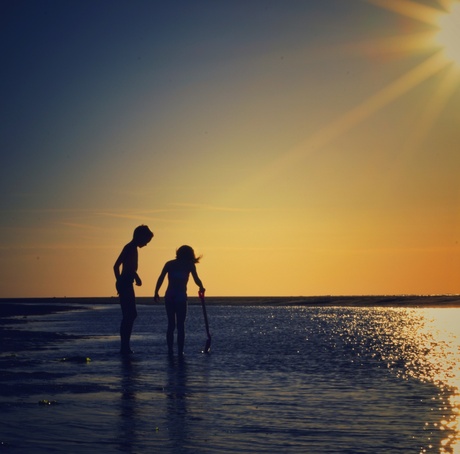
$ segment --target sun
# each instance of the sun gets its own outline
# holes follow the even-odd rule
[[[386,37],[353,44],[345,48],[353,53],[357,51],[373,57],[393,55],[410,57],[415,55],[424,57],[419,62],[350,109],[307,137],[295,147],[287,151],[262,168],[257,178],[261,181],[278,175],[281,167],[293,166],[308,153],[322,148],[338,137],[362,123],[376,113],[430,79],[436,79],[424,105],[417,114],[414,130],[409,133],[406,139],[405,152],[410,153],[421,145],[453,97],[460,89],[460,0],[432,0],[433,6],[429,6],[425,0],[362,0],[367,3],[423,24],[423,30]]]
[[[437,40],[444,50],[445,57],[459,65],[460,65],[460,3],[453,4],[451,9],[447,13],[440,16],[439,21],[439,31],[437,35]]]

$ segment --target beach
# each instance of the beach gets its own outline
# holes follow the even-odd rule
[[[460,307],[460,295],[362,295],[340,296],[322,295],[324,296],[248,296],[232,297],[206,296],[206,302],[210,305],[256,305],[305,306],[339,306],[372,307],[386,306],[391,307]],[[109,297],[67,297],[33,298],[0,298],[0,317],[11,315],[21,315],[22,310],[26,316],[31,311],[44,311],[59,311],[71,309],[77,305],[118,304],[118,297],[113,296]],[[136,297],[137,305],[148,304],[153,304],[153,297]],[[189,304],[201,304],[199,297],[189,296]]]
[[[141,298],[132,343],[136,353],[127,359],[119,355],[118,329],[120,314],[115,298],[76,298],[5,300],[0,303],[0,331],[2,350],[0,357],[0,404],[3,417],[0,426],[0,444],[10,452],[163,452],[167,453],[218,452],[412,453],[429,452],[458,453],[458,379],[459,342],[454,331],[458,317],[458,298],[451,296],[400,298],[391,302],[391,297],[251,298],[207,298],[212,338],[211,355],[200,353],[206,339],[199,299],[191,298],[187,323],[186,355],[184,359],[167,356],[164,339],[165,321],[164,308]]]

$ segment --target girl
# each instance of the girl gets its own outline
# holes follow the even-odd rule
[[[200,292],[205,292],[203,285],[197,273],[195,264],[199,262],[201,256],[196,257],[194,251],[190,246],[184,245],[179,248],[176,252],[176,259],[167,262],[164,267],[158,279],[156,286],[154,299],[157,303],[160,298],[158,293],[161,286],[166,275],[168,275],[168,286],[165,295],[165,304],[168,321],[167,335],[166,335],[169,354],[173,354],[174,332],[177,325],[177,338],[178,352],[179,356],[183,355],[185,336],[185,322],[187,310],[187,285],[190,273],[199,288]]]

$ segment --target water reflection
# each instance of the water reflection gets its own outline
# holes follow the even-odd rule
[[[187,377],[188,369],[186,361],[184,357],[177,358],[170,356],[168,357],[167,382],[165,389],[167,400],[166,406],[167,410],[167,419],[170,441],[172,447],[174,452],[187,453],[186,443],[189,436],[188,416],[187,400],[188,396],[187,383]]]
[[[438,421],[426,423],[426,430],[441,431],[446,434],[441,443],[441,453],[456,453],[460,452],[458,425],[460,402],[459,396],[460,382],[459,364],[460,342],[458,321],[459,309],[419,309],[409,318],[410,322],[403,327],[401,345],[403,349],[399,354],[404,366],[398,368],[401,376],[413,377],[421,381],[434,383],[439,389],[438,409],[443,413],[443,418]]]
[[[460,310],[455,308],[449,309],[423,309],[424,323],[420,329],[421,338],[425,341],[425,348],[427,360],[431,365],[430,377],[440,388],[448,390],[448,404],[454,409],[453,414],[450,418],[446,418],[439,423],[440,427],[448,434],[443,441],[443,452],[460,453],[459,415],[460,411],[460,356]]]
[[[440,453],[460,453],[459,417],[460,409],[460,325],[459,321],[460,309],[437,308],[433,309],[408,309],[404,308],[384,309],[369,308],[361,311],[344,311],[339,333],[334,333],[334,348],[342,348],[345,353],[352,352],[356,360],[366,362],[370,359],[375,360],[380,367],[385,367],[404,380],[413,380],[436,385],[438,396],[433,402],[433,413],[442,416],[425,422],[425,430],[427,434],[441,433],[446,435],[441,443]],[[338,316],[331,313],[327,317]],[[422,452],[429,452],[422,448]]]
[[[216,342],[215,355],[204,358],[191,355],[182,362],[176,357],[158,356],[121,365],[121,393],[118,398],[119,412],[118,449],[125,452],[148,452],[153,448],[163,452],[193,453],[212,450],[250,452],[282,452],[287,437],[302,452],[326,452],[331,445],[336,452],[381,452],[460,453],[459,435],[460,341],[460,309],[354,308],[296,308],[244,309],[248,315],[228,324],[230,310],[220,309],[226,320],[219,327],[223,341]]]
[[[128,355],[122,357],[121,364],[121,379],[120,414],[118,436],[119,440],[118,444],[121,452],[132,453],[137,440],[137,423],[139,418],[138,411],[138,405],[136,400],[139,376],[139,371],[136,362]]]

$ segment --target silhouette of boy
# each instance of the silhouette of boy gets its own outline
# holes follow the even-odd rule
[[[137,273],[138,265],[138,252],[137,248],[142,248],[150,242],[154,235],[146,225],[140,225],[134,231],[132,241],[125,245],[114,265],[114,271],[116,279],[116,287],[119,297],[122,313],[122,319],[120,327],[121,353],[126,354],[133,353],[130,347],[130,340],[134,322],[137,316],[134,287],[133,284],[135,282],[137,286],[142,286],[142,281]]]
[[[190,246],[184,245],[179,248],[176,252],[176,259],[168,261],[165,265],[158,279],[156,286],[154,299],[157,303],[160,298],[158,293],[161,286],[166,275],[168,275],[168,284],[165,296],[165,305],[168,321],[167,335],[166,335],[169,354],[173,353],[174,332],[177,325],[177,336],[178,352],[179,356],[183,355],[185,336],[185,322],[187,311],[187,285],[190,273],[198,287],[199,286],[200,292],[206,292],[196,270],[196,263],[198,263],[201,257],[196,257],[194,251]]]

